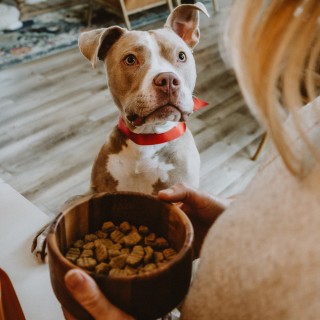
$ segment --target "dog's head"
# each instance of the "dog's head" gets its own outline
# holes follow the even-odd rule
[[[208,16],[207,10],[201,2],[194,5],[181,5],[174,9],[167,19],[164,28],[150,31],[129,31],[117,26],[85,32],[80,35],[79,46],[82,53],[95,66],[98,58],[104,62],[107,75],[109,88],[114,100],[120,111],[124,120],[133,128],[142,127],[146,125],[162,124],[168,121],[185,121],[193,110],[192,93],[194,89],[196,78],[196,70],[192,50],[197,45],[200,36],[199,25],[199,10]]]

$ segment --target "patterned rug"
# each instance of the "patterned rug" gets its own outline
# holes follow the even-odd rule
[[[82,6],[78,6],[68,9],[64,9],[56,12],[39,15],[31,20],[25,21],[20,29],[12,31],[0,31],[0,70],[4,69],[16,64],[30,61],[77,46],[78,37],[81,32],[88,29],[85,22],[85,16],[87,12]],[[133,29],[137,29],[154,22],[161,20],[165,21],[169,11],[167,6],[162,6],[141,13],[130,16],[130,19]],[[122,19],[101,9],[94,12],[91,29],[116,25],[125,26]]]

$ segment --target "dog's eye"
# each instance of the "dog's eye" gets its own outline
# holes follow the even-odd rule
[[[135,56],[132,54],[128,54],[130,55],[126,56],[124,60],[125,64],[130,65],[128,66],[133,65],[135,64],[137,60]]]
[[[179,51],[178,57],[179,61],[183,62],[186,61],[186,54],[185,53],[181,51],[180,53]]]

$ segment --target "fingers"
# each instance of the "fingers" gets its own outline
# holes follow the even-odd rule
[[[221,199],[210,195],[204,192],[194,189],[183,184],[176,184],[169,188],[164,190],[159,191],[158,195],[161,200],[173,202],[183,202],[182,208],[187,214],[205,218],[209,218],[211,222],[220,214],[230,205],[230,200],[226,199]]]
[[[177,184],[170,187],[170,188],[159,191],[158,195],[160,199],[167,201],[174,202],[190,202],[190,198],[192,198],[192,194],[196,191],[191,188],[183,184]]]
[[[93,279],[88,275],[80,270],[76,269],[71,269],[65,276],[65,282],[68,289],[76,300],[97,320],[103,319],[122,320],[131,320],[134,319],[126,314],[109,302],[99,289],[97,285]],[[70,315],[66,314],[66,319],[74,319]]]

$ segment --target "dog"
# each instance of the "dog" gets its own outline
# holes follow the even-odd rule
[[[148,31],[132,31],[116,26],[84,32],[79,36],[79,49],[95,68],[98,59],[103,61],[107,76],[108,86],[114,102],[119,111],[119,120],[103,145],[93,164],[89,194],[104,192],[132,191],[155,195],[161,190],[177,183],[185,183],[195,188],[199,186],[200,166],[200,157],[192,135],[185,123],[194,111],[194,101],[193,92],[196,81],[196,66],[192,51],[199,41],[200,36],[199,25],[199,12],[209,16],[205,7],[201,2],[193,5],[181,5],[175,8],[167,18],[164,28]],[[43,248],[39,249],[32,248],[43,258],[44,253]]]
[[[196,79],[196,69],[192,51],[199,40],[199,11],[209,15],[202,3],[191,5],[180,5],[170,14],[163,29],[148,31],[130,31],[116,26],[82,33],[79,39],[79,49],[95,68],[98,58],[103,61],[107,75],[109,89],[114,102],[120,113],[119,121],[102,147],[93,165],[91,180],[91,192],[128,191],[136,191],[155,195],[160,190],[178,182],[183,182],[195,187],[199,186],[200,158],[192,134],[185,126],[185,122],[192,113],[194,104],[192,96]]]

